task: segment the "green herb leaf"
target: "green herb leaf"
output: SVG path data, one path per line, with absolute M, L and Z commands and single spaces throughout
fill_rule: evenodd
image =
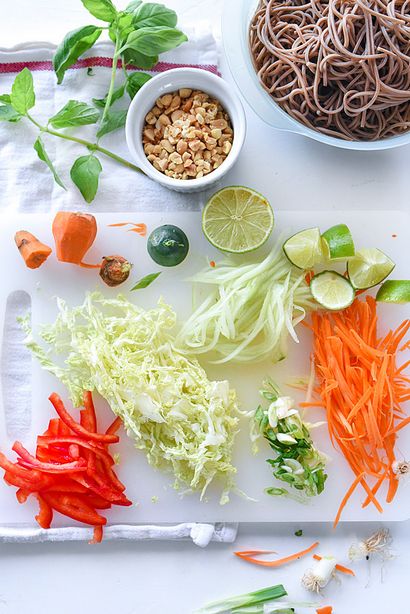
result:
M 298 530 L 294 532 L 295 536 L 299 537 L 303 536 L 303 530 Z
M 130 33 L 122 51 L 126 49 L 131 49 L 145 55 L 148 49 L 151 56 L 160 54 L 170 50 L 180 45 L 187 40 L 187 36 L 178 29 L 161 26 L 154 27 L 144 27 Z
M 10 98 L 10 102 L 15 110 L 22 115 L 26 115 L 28 110 L 30 110 L 35 104 L 35 97 L 32 74 L 28 68 L 24 68 L 16 77 L 12 86 L 12 90 Z
M 128 110 L 124 110 L 114 111 L 110 110 L 107 114 L 104 121 L 99 129 L 97 133 L 97 137 L 100 138 L 104 135 L 114 131 L 121 128 L 125 125 Z
M 100 161 L 92 153 L 91 155 L 83 156 L 77 159 L 72 166 L 70 173 L 71 179 L 80 191 L 86 202 L 91 203 L 96 195 L 98 188 L 99 178 L 102 168 Z
M 57 49 L 53 59 L 53 64 L 57 77 L 58 84 L 62 82 L 64 77 L 65 71 L 76 62 L 83 53 L 92 47 L 101 34 L 102 29 L 92 25 L 88 25 L 69 32 Z
M 127 6 L 124 11 L 128 13 L 132 13 L 142 4 L 142 0 L 132 0 Z
M 139 5 L 134 12 L 134 18 L 133 23 L 135 27 L 140 28 L 146 27 L 165 26 L 172 28 L 176 26 L 178 18 L 176 12 L 168 8 L 161 4 L 153 3 L 145 3 Z
M 65 190 L 67 189 L 58 174 L 46 152 L 43 142 L 39 136 L 34 144 L 34 148 L 40 160 L 44 162 L 48 167 L 53 175 L 55 182 L 61 187 Z
M 92 67 L 88 67 L 87 70 L 87 76 L 94 76 L 93 69 Z
M 141 69 L 148 70 L 152 68 L 157 64 L 159 59 L 158 55 L 152 56 L 148 56 L 146 55 L 131 49 L 127 49 L 122 53 L 122 57 L 125 65 L 132 65 Z
M 83 125 L 94 124 L 99 120 L 99 112 L 93 107 L 83 102 L 74 100 L 69 100 L 61 110 L 49 120 L 50 124 L 55 128 L 63 128 Z
M 117 38 L 120 40 L 121 44 L 124 44 L 128 36 L 134 29 L 133 22 L 133 15 L 125 12 L 120 12 L 118 15 L 116 20 L 109 27 L 108 33 L 111 40 L 116 43 Z
M 14 108 L 11 104 L 4 104 L 0 105 L 0 121 L 5 121 L 14 123 L 20 120 L 23 116 L 17 111 Z
M 135 95 L 140 89 L 144 84 L 152 78 L 149 74 L 141 72 L 136 72 L 129 75 L 126 84 L 126 90 L 129 95 L 132 100 Z
M 158 278 L 161 273 L 162 272 L 160 272 L 156 273 L 150 274 L 141 279 L 135 286 L 131 288 L 131 291 L 142 289 L 147 287 L 154 281 Z
M 112 95 L 111 101 L 111 105 L 110 106 L 116 101 L 121 98 L 124 94 L 125 89 L 125 85 L 123 85 L 116 89 L 115 89 Z M 106 105 L 108 93 L 104 98 L 100 99 L 93 98 L 92 101 L 93 103 L 96 107 L 104 109 Z
M 116 17 L 117 13 L 116 9 L 111 0 L 81 0 L 85 8 L 95 17 L 100 20 L 111 23 Z
M 6 103 L 7 104 L 11 104 L 11 96 L 8 94 L 2 94 L 4 95 L 0 95 L 0 102 Z

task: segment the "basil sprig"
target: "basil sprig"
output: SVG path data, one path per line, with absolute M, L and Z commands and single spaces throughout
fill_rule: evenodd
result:
M 148 70 L 157 63 L 159 55 L 180 45 L 188 39 L 177 27 L 177 14 L 162 4 L 132 0 L 123 11 L 119 11 L 111 0 L 80 0 L 92 16 L 103 23 L 99 25 L 86 25 L 69 32 L 58 47 L 53 58 L 53 66 L 59 84 L 63 83 L 68 69 L 72 67 L 86 51 L 90 50 L 105 29 L 114 45 L 111 74 L 108 90 L 104 97 L 92 100 L 92 105 L 80 100 L 70 100 L 43 125 L 30 113 L 36 102 L 32 73 L 25 67 L 16 77 L 10 94 L 0 95 L 0 122 L 16 123 L 25 118 L 38 128 L 39 133 L 33 146 L 38 156 L 48 167 L 56 183 L 62 188 L 66 188 L 46 151 L 44 137 L 48 135 L 75 142 L 88 150 L 87 155 L 82 155 L 74 161 L 70 174 L 72 180 L 88 203 L 92 202 L 97 193 L 102 166 L 98 154 L 104 155 L 137 172 L 143 171 L 123 158 L 101 146 L 100 141 L 106 134 L 122 128 L 125 124 L 129 103 L 143 85 L 152 77 L 142 71 L 130 72 L 130 67 Z M 73 135 L 72 129 L 96 124 L 96 138 L 92 141 Z M 122 68 L 123 82 L 118 85 L 117 72 L 119 63 Z M 113 108 L 118 102 L 120 108 Z

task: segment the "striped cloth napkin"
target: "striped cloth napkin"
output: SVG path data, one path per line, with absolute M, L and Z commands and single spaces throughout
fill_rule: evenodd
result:
M 63 84 L 58 87 L 51 61 L 55 47 L 48 44 L 27 43 L 9 50 L 0 49 L 0 94 L 10 92 L 15 75 L 26 66 L 33 72 L 37 103 L 32 113 L 41 122 L 50 117 L 70 99 L 89 101 L 93 98 L 102 98 L 106 93 L 110 76 L 112 46 L 108 43 L 99 43 L 67 72 Z M 31 126 L 22 120 L 19 124 L 0 123 L 0 211 L 32 213 L 64 209 L 75 210 L 88 208 L 74 186 L 67 179 L 68 193 L 55 184 L 47 168 L 38 158 L 32 146 L 37 136 Z M 153 211 L 199 209 L 202 196 L 193 194 L 185 195 L 168 191 L 144 177 L 101 157 L 103 167 L 98 194 L 92 205 L 92 211 Z M 106 527 L 105 539 L 139 540 L 144 539 L 192 539 L 195 544 L 204 547 L 211 541 L 232 542 L 236 537 L 237 525 L 228 523 L 204 524 L 194 522 L 163 526 L 119 525 Z M 205 23 L 194 28 L 183 27 L 189 38 L 189 43 L 162 56 L 161 62 L 154 67 L 152 74 L 183 66 L 193 66 L 218 74 L 216 43 Z M 30 361 L 17 330 L 3 342 L 2 356 L 13 356 L 13 360 L 2 361 L 3 389 L 18 387 L 19 395 L 12 395 L 16 403 L 13 413 L 21 426 L 30 424 L 30 416 L 24 415 L 30 405 L 30 391 L 20 370 L 16 374 L 16 367 Z M 0 542 L 29 542 L 90 540 L 92 529 L 75 526 L 45 530 L 32 526 L 0 526 Z M 70 166 L 79 155 L 84 155 L 84 149 L 67 141 L 45 136 L 46 148 L 61 177 L 68 179 Z M 123 130 L 105 136 L 104 146 L 125 158 L 129 158 Z M 21 304 L 10 299 L 7 305 L 6 322 L 15 323 Z M 81 130 L 84 138 L 93 133 L 93 127 L 84 126 Z

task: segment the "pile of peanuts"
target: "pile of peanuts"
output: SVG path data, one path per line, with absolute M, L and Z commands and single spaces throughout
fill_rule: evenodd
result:
M 146 116 L 143 132 L 143 146 L 147 158 L 155 168 L 171 178 L 183 180 L 201 178 L 219 167 L 231 151 L 233 140 L 233 131 L 229 117 L 219 101 L 200 91 L 183 88 L 176 92 L 167 94 L 157 99 L 155 105 Z

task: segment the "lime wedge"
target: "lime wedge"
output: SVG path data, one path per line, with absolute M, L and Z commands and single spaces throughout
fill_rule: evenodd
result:
M 274 223 L 273 211 L 267 199 L 257 192 L 250 188 L 238 186 L 232 186 L 221 189 L 210 198 L 203 211 L 202 220 L 203 232 L 210 243 L 222 251 L 241 254 L 255 250 L 264 244 L 271 234 Z
M 385 281 L 378 291 L 376 296 L 376 300 L 380 302 L 393 303 L 405 303 L 410 302 L 410 280 L 389 280 Z
M 283 248 L 285 254 L 290 262 L 297 267 L 305 270 L 313 268 L 317 264 L 323 261 L 323 253 L 320 232 L 319 228 L 310 228 L 297 233 L 292 236 L 284 243 Z
M 376 248 L 368 248 L 358 251 L 354 257 L 348 261 L 347 267 L 349 278 L 354 288 L 359 289 L 365 289 L 370 288 L 380 283 L 387 278 L 393 270 L 395 266 L 394 262 L 385 254 L 380 250 Z
M 323 249 L 325 256 L 328 260 L 343 260 L 355 256 L 355 247 L 351 233 L 348 227 L 344 224 L 339 224 L 330 228 L 322 234 Z
M 311 281 L 310 287 L 313 298 L 324 308 L 330 310 L 339 310 L 347 308 L 354 301 L 355 295 L 355 291 L 349 280 L 344 277 L 340 274 L 334 271 L 324 271 L 314 276 Z

